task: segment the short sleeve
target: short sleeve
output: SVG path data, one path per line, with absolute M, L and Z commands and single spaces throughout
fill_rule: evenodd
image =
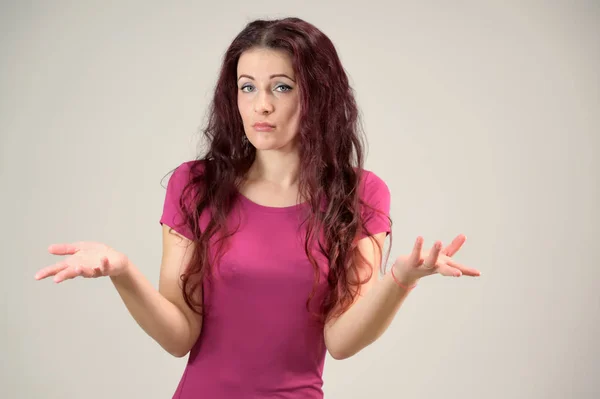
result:
M 166 190 L 162 215 L 159 222 L 170 227 L 177 232 L 190 240 L 194 239 L 190 227 L 186 225 L 183 212 L 180 206 L 180 199 L 186 186 L 190 179 L 191 166 L 189 162 L 185 162 L 176 168 L 169 179 Z M 185 203 L 190 204 L 187 200 Z
M 391 232 L 391 223 L 389 218 L 391 197 L 390 191 L 386 183 L 378 176 L 372 172 L 364 170 L 363 172 L 361 188 L 361 198 L 367 205 L 361 204 L 361 214 L 363 218 L 364 226 L 363 230 L 359 233 L 359 238 L 364 238 L 370 235 L 374 235 L 385 231 L 386 235 Z

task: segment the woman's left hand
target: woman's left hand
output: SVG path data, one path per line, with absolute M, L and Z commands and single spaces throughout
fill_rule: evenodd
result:
M 478 270 L 467 267 L 453 260 L 452 257 L 462 246 L 466 242 L 466 237 L 461 234 L 456 237 L 449 246 L 442 248 L 442 242 L 437 240 L 430 251 L 423 251 L 423 237 L 418 237 L 410 255 L 398 257 L 392 266 L 395 277 L 403 283 L 409 285 L 415 284 L 420 278 L 438 273 L 444 276 L 448 276 L 459 277 L 463 275 L 468 276 L 480 276 L 481 274 Z

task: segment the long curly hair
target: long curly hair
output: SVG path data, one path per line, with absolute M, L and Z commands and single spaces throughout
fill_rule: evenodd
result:
M 203 314 L 203 306 L 194 295 L 211 269 L 210 245 L 216 245 L 218 254 L 222 255 L 225 241 L 234 233 L 227 231 L 226 220 L 235 203 L 239 185 L 255 160 L 256 150 L 246 139 L 241 117 L 237 105 L 237 66 L 241 53 L 252 48 L 267 48 L 286 51 L 291 57 L 299 88 L 301 108 L 299 130 L 300 146 L 299 195 L 309 203 L 310 209 L 303 249 L 314 268 L 315 283 L 306 303 L 308 311 L 310 300 L 315 296 L 319 281 L 319 269 L 311 248 L 318 248 L 329 261 L 328 290 L 317 315 L 322 322 L 342 314 L 354 301 L 364 280 L 359 279 L 360 262 L 369 262 L 358 252 L 357 243 L 361 233 L 369 235 L 361 216 L 361 207 L 368 206 L 359 196 L 359 184 L 362 174 L 365 142 L 359 120 L 359 113 L 353 92 L 334 45 L 328 37 L 313 25 L 298 18 L 287 18 L 275 20 L 256 20 L 247 24 L 232 42 L 225 54 L 208 115 L 207 125 L 203 130 L 206 146 L 205 154 L 199 156 L 202 172 L 192 170 L 193 177 L 185 188 L 180 203 L 185 221 L 195 238 L 195 250 L 189 265 L 181 277 L 185 302 L 199 314 Z M 210 212 L 210 221 L 204 230 L 200 230 L 200 215 L 205 211 Z M 192 198 L 190 207 L 184 197 Z M 339 304 L 338 312 L 331 312 Z

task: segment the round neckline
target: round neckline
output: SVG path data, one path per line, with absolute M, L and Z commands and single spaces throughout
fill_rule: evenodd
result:
M 237 192 L 238 196 L 245 205 L 249 208 L 256 211 L 272 213 L 290 213 L 295 212 L 308 206 L 310 204 L 307 202 L 303 202 L 298 204 L 280 207 L 276 207 L 263 205 L 257 203 L 251 200 L 243 194 L 238 190 Z

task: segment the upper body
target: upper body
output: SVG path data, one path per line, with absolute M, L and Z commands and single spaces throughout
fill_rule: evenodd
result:
M 215 264 L 212 278 L 203 283 L 203 301 L 206 309 L 200 334 L 189 355 L 188 365 L 174 397 L 184 399 L 201 393 L 211 398 L 230 397 L 265 397 L 318 398 L 322 396 L 322 372 L 327 349 L 324 332 L 325 326 L 307 310 L 306 303 L 313 285 L 314 271 L 304 252 L 303 240 L 305 235 L 300 223 L 307 216 L 308 208 L 306 203 L 284 206 L 260 204 L 240 193 L 228 220 L 229 224 L 238 231 L 230 237 L 227 250 L 219 263 Z M 194 238 L 189 228 L 174 228 L 181 224 L 182 216 L 178 205 L 182 190 L 189 178 L 191 165 L 200 161 L 189 161 L 180 165 L 169 180 L 163 213 L 159 221 L 190 240 Z M 386 184 L 372 172 L 366 172 L 361 187 L 362 197 L 385 215 L 389 212 L 390 194 Z M 320 270 L 320 280 L 317 294 L 311 304 L 311 311 L 316 312 L 328 288 L 327 282 L 328 264 L 326 257 L 314 250 Z M 373 233 L 390 233 L 390 223 L 383 215 L 373 215 L 368 226 Z M 200 227 L 205 228 L 210 217 L 206 211 L 201 217 Z

